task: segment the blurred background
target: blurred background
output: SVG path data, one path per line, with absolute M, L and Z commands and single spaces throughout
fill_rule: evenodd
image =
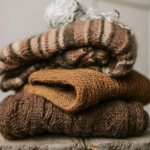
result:
M 53 0 L 43 0 L 39 1 L 35 0 L 12 0 L 14 1 L 6 0 L 0 0 L 0 49 L 17 40 L 23 39 L 37 34 L 46 31 L 48 28 L 43 16 L 46 8 L 51 2 Z M 150 0 L 81 0 L 85 5 L 87 7 L 93 7 L 97 8 L 101 12 L 106 12 L 106 13 L 115 9 L 120 12 L 120 17 L 119 21 L 125 24 L 130 27 L 133 31 L 137 39 L 138 45 L 138 55 L 134 69 L 138 71 L 146 76 L 150 79 L 150 53 L 149 55 L 150 47 Z M 0 100 L 1 100 L 13 92 L 4 93 L 0 90 Z M 150 105 L 147 105 L 145 108 L 150 114 Z

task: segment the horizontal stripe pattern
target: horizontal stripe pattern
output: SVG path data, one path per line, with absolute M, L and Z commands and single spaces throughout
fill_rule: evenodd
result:
M 28 45 L 27 44 L 29 41 L 29 39 L 25 39 L 25 40 L 13 43 L 12 46 L 13 49 L 15 54 L 25 60 L 26 62 L 31 61 L 32 61 L 33 57 L 28 51 L 27 48 L 28 50 Z M 23 63 L 25 63 L 24 61 Z M 30 39 L 31 41 L 31 38 Z
M 31 47 L 32 51 L 36 56 L 38 58 L 44 58 L 43 53 L 44 52 L 40 49 L 42 49 L 41 46 L 41 38 L 42 34 L 39 35 L 31 39 Z
M 54 53 L 58 52 L 57 49 L 56 40 L 57 36 L 56 38 L 57 28 L 51 30 L 46 34 L 48 34 L 47 37 L 48 39 L 47 40 L 48 42 L 46 47 L 47 47 L 45 51 L 43 51 L 43 52 L 46 57 L 47 58 L 51 57 Z
M 11 56 L 13 56 L 13 58 L 14 58 L 18 61 L 26 61 L 24 59 L 20 57 L 16 54 L 15 54 L 12 44 L 10 44 L 9 47 Z
M 74 31 L 75 46 L 75 47 L 79 47 L 83 46 L 84 36 L 84 31 L 83 26 L 85 26 L 86 22 L 87 21 L 84 21 L 80 22 L 75 22 Z
M 115 65 L 111 68 L 111 64 L 106 64 L 105 68 L 109 68 L 107 72 L 111 72 L 111 74 L 116 67 L 122 65 L 121 68 L 125 68 L 125 64 L 129 65 L 128 61 L 130 58 L 130 66 L 132 67 L 135 61 L 137 48 L 136 49 L 136 44 L 134 40 L 133 41 L 128 29 L 122 28 L 118 25 L 114 23 L 109 22 L 103 18 L 102 19 L 86 20 L 82 21 L 78 21 L 68 25 L 64 25 L 57 28 L 52 29 L 46 32 L 36 36 L 31 37 L 31 38 L 20 41 L 13 43 L 2 50 L 0 58 L 2 66 L 0 67 L 2 74 L 8 71 L 10 71 L 18 68 L 25 64 L 27 64 L 36 60 L 37 61 L 43 59 L 47 59 L 51 60 L 51 56 L 60 52 L 75 49 L 79 49 L 87 47 L 95 47 L 99 50 L 103 50 L 109 53 L 114 60 L 109 61 Z M 102 64 L 100 58 L 98 64 Z M 91 62 L 92 64 L 92 60 L 93 62 L 92 57 Z M 8 65 L 11 64 L 12 66 Z M 102 66 L 97 66 L 100 67 Z M 122 71 L 124 70 L 119 70 Z

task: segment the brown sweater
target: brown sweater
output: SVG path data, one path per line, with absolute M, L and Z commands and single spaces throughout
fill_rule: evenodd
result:
M 146 104 L 150 102 L 150 82 L 147 78 L 135 71 L 133 71 L 129 74 L 119 79 L 111 78 L 105 74 L 93 70 L 87 69 L 78 69 L 72 70 L 59 69 L 55 70 L 51 70 L 37 71 L 30 75 L 29 79 L 29 83 L 23 88 L 24 92 L 29 93 L 35 94 L 45 98 L 50 101 L 64 110 L 69 111 L 78 111 L 89 107 L 101 101 L 113 99 L 120 99 L 128 101 L 132 101 L 136 100 Z
M 37 135 L 45 131 L 56 134 L 66 134 L 71 136 L 94 137 L 107 137 L 124 138 L 130 136 L 139 136 L 146 130 L 148 126 L 149 120 L 148 114 L 144 111 L 141 103 L 137 102 L 133 102 L 128 104 L 123 101 L 116 100 L 108 102 L 101 103 L 83 111 L 76 113 L 70 113 L 62 110 L 58 107 L 54 105 L 50 102 L 41 97 L 35 95 L 23 93 L 19 93 L 14 95 L 11 95 L 4 99 L 0 104 L 0 131 L 5 138 L 9 139 L 13 139 L 24 138 L 28 135 Z
M 36 36 L 20 41 L 15 42 L 6 47 L 1 51 L 0 62 L 0 74 L 4 74 L 5 78 L 1 81 L 5 82 L 10 81 L 9 83 L 10 87 L 7 87 L 6 84 L 2 84 L 1 88 L 5 90 L 5 91 L 13 89 L 17 87 L 18 88 L 24 84 L 28 77 L 28 73 L 26 73 L 26 69 L 16 74 L 12 78 L 11 74 L 21 68 L 26 68 L 28 64 L 33 66 L 38 62 L 40 64 L 45 60 L 49 61 L 49 63 L 46 63 L 48 67 L 54 66 L 72 69 L 77 68 L 85 68 L 87 67 L 104 73 L 112 77 L 117 77 L 122 76 L 130 72 L 135 61 L 137 50 L 135 39 L 130 33 L 128 29 L 122 28 L 117 24 L 111 23 L 104 19 L 96 19 L 94 20 L 77 21 L 71 24 L 52 29 L 46 32 Z M 22 78 L 22 74 L 26 75 L 25 78 L 26 79 Z M 34 70 L 38 70 L 44 66 L 39 67 Z

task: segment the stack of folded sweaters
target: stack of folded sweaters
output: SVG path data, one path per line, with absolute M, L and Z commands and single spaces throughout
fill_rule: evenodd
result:
M 24 138 L 29 135 L 37 135 L 46 131 L 56 134 L 66 134 L 70 136 L 95 137 L 107 137 L 122 138 L 130 136 L 139 136 L 147 129 L 149 122 L 149 117 L 143 108 L 143 104 L 148 104 L 150 101 L 150 81 L 145 77 L 132 69 L 137 55 L 137 48 L 135 38 L 128 29 L 121 26 L 104 18 L 94 19 L 81 21 L 76 21 L 70 24 L 57 27 L 39 35 L 20 41 L 11 44 L 4 48 L 1 52 L 0 58 L 1 90 L 6 91 L 11 90 L 15 90 L 17 94 L 6 97 L 0 104 L 0 131 L 3 136 L 8 139 L 13 139 Z

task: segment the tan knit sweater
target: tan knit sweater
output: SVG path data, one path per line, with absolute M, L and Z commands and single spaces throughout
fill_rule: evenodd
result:
M 111 78 L 107 75 L 93 70 L 87 69 L 80 69 L 70 70 L 59 69 L 55 70 L 51 70 L 37 71 L 30 75 L 29 80 L 29 84 L 25 85 L 23 92 L 35 94 L 45 98 L 50 101 L 64 110 L 73 112 L 81 110 L 89 107 L 101 101 L 113 99 L 119 99 L 129 101 L 139 101 L 145 104 L 150 103 L 150 82 L 147 78 L 135 71 L 133 71 L 129 74 L 121 78 L 117 79 Z

